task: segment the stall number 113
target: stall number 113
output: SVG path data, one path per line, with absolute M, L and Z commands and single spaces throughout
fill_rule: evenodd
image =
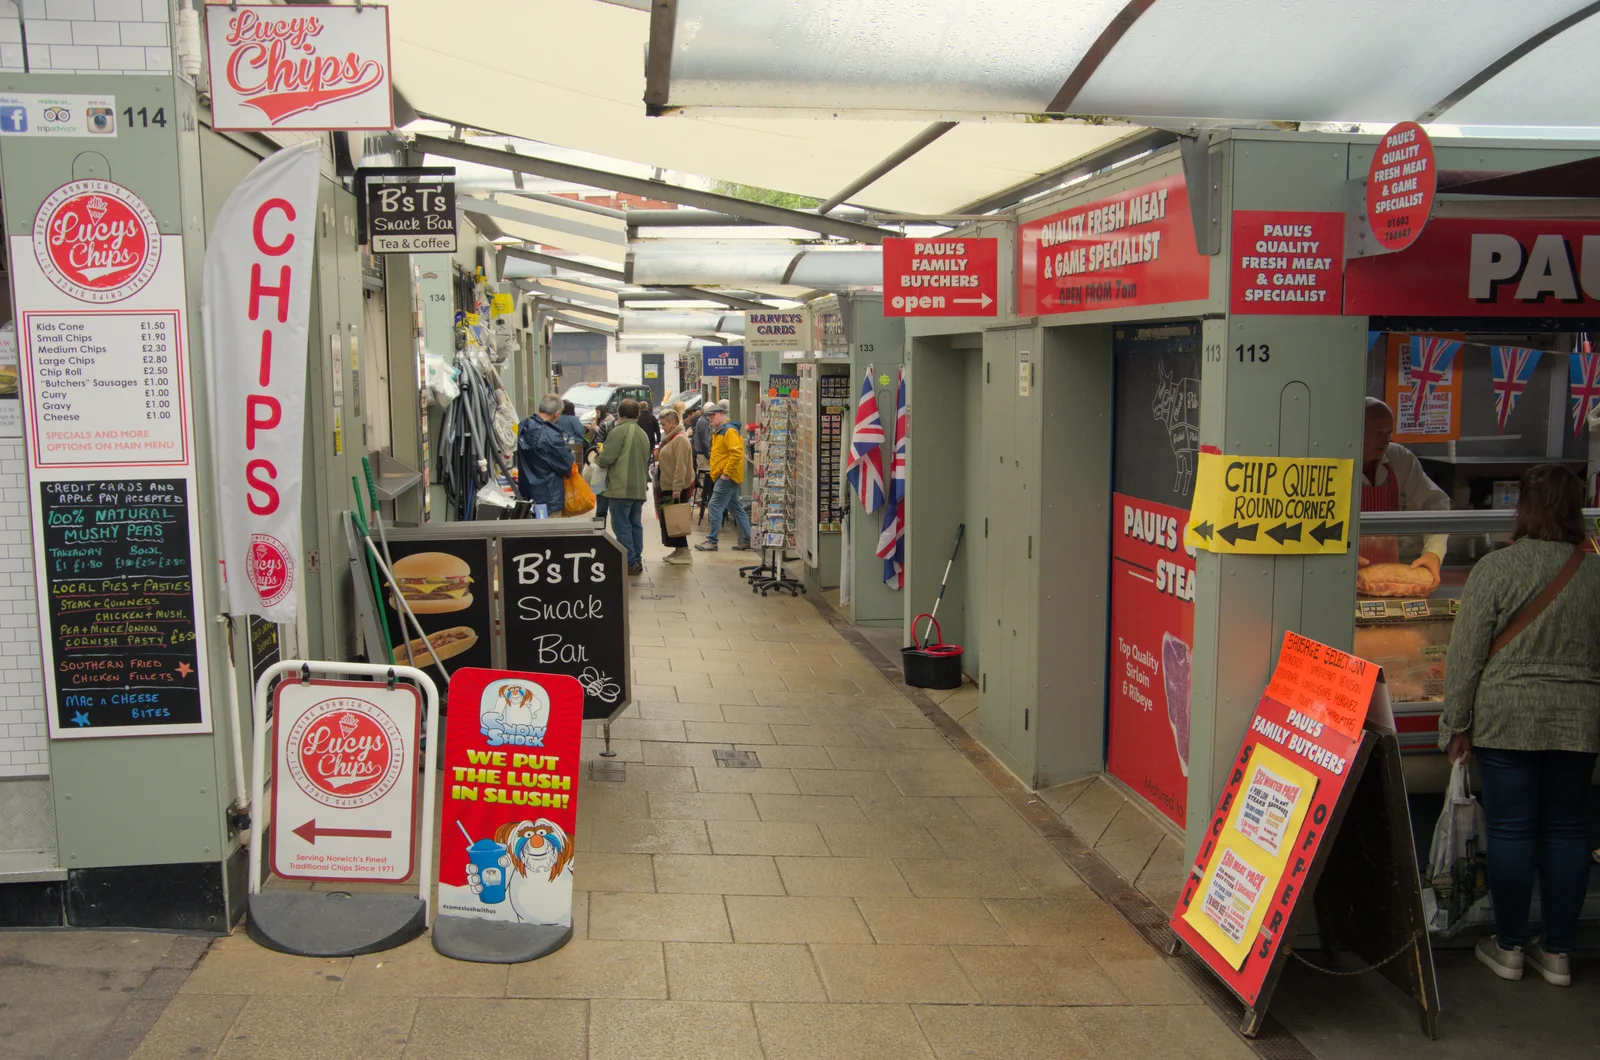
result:
M 1271 360 L 1270 346 L 1266 344 L 1255 344 L 1245 345 L 1241 344 L 1234 348 L 1239 363 L 1267 363 Z M 1221 363 L 1223 359 L 1223 347 L 1219 344 L 1207 344 L 1205 348 L 1205 360 L 1209 363 Z

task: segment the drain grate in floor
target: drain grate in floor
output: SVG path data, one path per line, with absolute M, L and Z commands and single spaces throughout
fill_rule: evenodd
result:
M 621 761 L 592 761 L 590 765 L 590 780 L 604 782 L 624 782 L 626 778 L 625 771 L 625 763 Z
M 713 753 L 716 761 L 719 766 L 731 768 L 760 768 L 761 764 L 755 752 L 747 750 L 715 749 Z

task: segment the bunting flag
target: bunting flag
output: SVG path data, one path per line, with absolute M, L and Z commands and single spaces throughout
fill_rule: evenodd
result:
M 1541 356 L 1540 351 L 1525 348 L 1506 346 L 1490 346 L 1490 359 L 1499 431 L 1504 433 L 1509 418 L 1533 374 Z
M 1580 436 L 1587 418 L 1596 405 L 1600 405 L 1600 353 L 1575 353 L 1570 356 L 1569 371 L 1569 393 L 1571 398 L 1574 421 L 1573 437 Z
M 1407 431 L 1420 429 L 1429 403 L 1436 389 L 1447 382 L 1455 355 L 1462 345 L 1461 341 L 1429 336 L 1416 335 L 1411 337 L 1409 377 L 1414 389 L 1411 406 L 1411 417 L 1406 426 Z
M 863 382 L 857 408 L 846 472 L 847 480 L 865 512 L 871 513 L 884 503 L 884 488 L 881 446 L 885 439 L 875 392 L 872 384 L 873 368 L 868 364 Z
M 906 402 L 905 368 L 900 368 L 897 394 L 893 452 L 887 485 L 887 496 L 882 527 L 876 553 L 884 562 L 883 581 L 894 590 L 903 589 L 906 518 L 905 498 L 908 413 Z

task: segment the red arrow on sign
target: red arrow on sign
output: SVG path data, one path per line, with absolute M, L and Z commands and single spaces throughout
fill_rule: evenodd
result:
M 393 836 L 392 830 L 324 828 L 318 828 L 314 819 L 292 830 L 296 835 L 313 845 L 318 837 L 336 837 L 389 839 Z

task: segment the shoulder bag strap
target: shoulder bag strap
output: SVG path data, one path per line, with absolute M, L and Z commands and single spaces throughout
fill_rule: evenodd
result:
M 1542 614 L 1563 590 L 1576 574 L 1584 560 L 1585 550 L 1580 546 L 1574 548 L 1573 553 L 1540 595 L 1522 608 L 1508 625 L 1492 642 L 1487 658 L 1492 658 Z

